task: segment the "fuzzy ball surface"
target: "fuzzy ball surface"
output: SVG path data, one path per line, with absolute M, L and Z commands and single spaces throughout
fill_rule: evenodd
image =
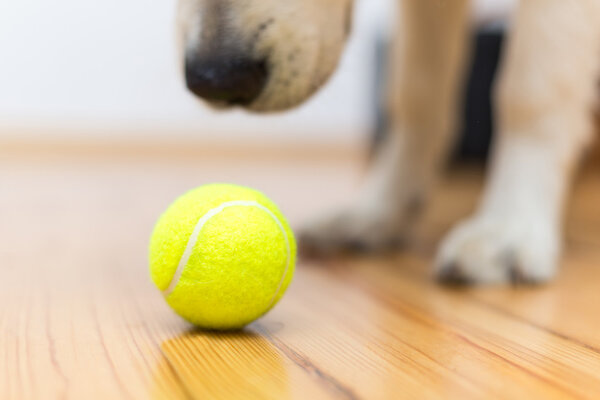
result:
M 213 184 L 200 187 L 185 194 L 176 200 L 159 219 L 151 237 L 149 253 L 151 278 L 173 310 L 190 323 L 206 329 L 228 330 L 241 328 L 265 314 L 280 300 L 290 283 L 294 274 L 296 255 L 296 244 L 294 236 L 285 218 L 274 203 L 260 192 L 249 188 L 227 184 Z

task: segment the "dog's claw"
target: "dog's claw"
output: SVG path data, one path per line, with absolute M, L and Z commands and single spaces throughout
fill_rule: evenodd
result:
M 464 274 L 463 274 L 460 268 L 457 264 L 450 264 L 443 267 L 440 272 L 437 276 L 437 280 L 441 283 L 452 286 L 465 286 L 474 282 Z
M 336 255 L 348 251 L 354 253 L 367 253 L 386 250 L 396 247 L 403 242 L 405 235 L 404 229 L 408 228 L 407 224 L 399 223 L 397 219 L 391 218 L 386 218 L 363 211 L 355 210 L 348 210 L 325 218 L 319 219 L 302 229 L 299 238 L 299 246 L 303 254 L 313 256 L 327 256 Z
M 438 280 L 445 282 L 466 281 L 466 283 L 484 283 L 488 284 L 509 283 L 514 285 L 535 284 L 545 282 L 552 278 L 556 272 L 560 247 L 558 230 L 550 225 L 543 219 L 535 219 L 525 223 L 521 218 L 513 219 L 489 218 L 475 218 L 460 225 L 450 233 L 441 246 L 436 265 Z

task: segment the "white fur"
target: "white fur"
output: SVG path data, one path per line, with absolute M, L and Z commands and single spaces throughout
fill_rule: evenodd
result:
M 600 40 L 600 0 L 519 0 L 497 86 L 496 113 L 499 118 L 498 132 L 490 174 L 481 205 L 475 215 L 452 231 L 441 247 L 434 270 L 442 277 L 456 277 L 473 282 L 494 283 L 512 280 L 541 282 L 552 278 L 557 271 L 561 249 L 563 208 L 571 176 L 581 152 L 590 137 L 592 108 L 598 75 Z M 451 145 L 462 78 L 468 56 L 469 0 L 402 0 L 390 79 L 389 107 L 392 118 L 389 138 L 379 153 L 359 197 L 339 211 L 316 220 L 305 228 L 301 236 L 302 243 L 321 253 L 355 245 L 377 250 L 407 235 L 417 214 L 415 205 L 426 200 Z M 273 50 L 271 62 L 277 74 L 287 74 L 291 67 L 300 73 L 290 89 L 270 87 L 251 109 L 260 110 L 280 109 L 304 100 L 333 71 L 344 39 L 340 22 L 350 3 L 344 0 L 290 0 L 283 2 L 272 0 L 256 0 L 250 8 L 245 0 L 229 0 L 232 10 L 258 21 L 266 15 L 286 16 L 262 43 Z M 287 65 L 280 56 L 290 43 L 300 49 L 306 62 Z M 300 35 L 289 35 L 287 23 L 302 31 Z M 216 0 L 180 0 L 183 4 L 211 2 Z M 241 23 L 249 30 L 253 23 Z
M 502 282 L 513 279 L 520 281 L 546 281 L 556 274 L 561 251 L 563 208 L 571 176 L 580 153 L 591 134 L 591 114 L 599 59 L 597 51 L 600 45 L 600 2 L 595 0 L 572 2 L 523 0 L 518 10 L 498 88 L 497 104 L 500 121 L 494 159 L 481 207 L 476 215 L 453 230 L 442 245 L 436 265 L 437 272 L 443 275 L 449 267 L 469 280 L 480 282 Z
M 302 236 L 304 244 L 316 251 L 327 252 L 350 245 L 368 249 L 380 249 L 409 235 L 421 205 L 425 201 L 437 176 L 452 138 L 456 119 L 456 100 L 460 85 L 460 77 L 465 57 L 469 3 L 465 0 L 454 0 L 450 6 L 440 8 L 438 2 L 415 2 L 407 0 L 399 10 L 400 30 L 394 44 L 389 102 L 392 119 L 390 134 L 382 147 L 357 200 L 332 216 L 326 216 L 313 222 L 306 227 Z
M 441 277 L 449 276 L 471 282 L 492 283 L 511 281 L 542 282 L 553 277 L 557 271 L 561 249 L 561 227 L 564 199 L 569 187 L 569 179 L 579 154 L 590 134 L 590 111 L 593 100 L 600 42 L 600 22 L 599 2 L 595 0 L 575 2 L 522 0 L 518 9 L 498 89 L 499 137 L 488 183 L 480 210 L 472 218 L 458 225 L 443 242 L 434 268 Z M 344 243 L 339 237 L 360 236 L 367 247 L 383 244 L 406 229 L 406 199 L 417 193 L 426 195 L 448 146 L 454 104 L 458 101 L 455 82 L 459 80 L 460 59 L 465 53 L 456 41 L 464 38 L 464 2 L 447 3 L 444 12 L 406 0 L 404 4 L 404 51 L 394 71 L 399 71 L 397 90 L 399 101 L 392 103 L 394 115 L 398 118 L 393 130 L 396 136 L 382 152 L 354 212 L 345 211 L 344 218 L 336 217 L 337 225 L 322 221 L 308 228 L 307 235 L 322 246 Z M 442 29 L 431 29 L 433 22 Z
M 480 211 L 470 219 L 458 225 L 446 239 L 441 247 L 436 265 L 436 272 L 443 275 L 446 268 L 456 268 L 463 277 L 470 280 L 489 283 L 510 280 L 539 282 L 547 280 L 555 275 L 560 249 L 560 212 L 565 191 L 565 179 L 563 167 L 555 163 L 553 156 L 535 140 L 519 136 L 506 141 L 501 147 Z

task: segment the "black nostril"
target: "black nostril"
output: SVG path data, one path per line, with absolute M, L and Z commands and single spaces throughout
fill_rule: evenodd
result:
M 202 58 L 186 60 L 185 69 L 186 82 L 188 89 L 196 95 L 208 101 L 218 101 L 233 104 L 245 105 L 250 103 L 258 97 L 264 88 L 268 75 L 265 61 L 244 58 L 226 57 L 221 57 L 202 59 Z

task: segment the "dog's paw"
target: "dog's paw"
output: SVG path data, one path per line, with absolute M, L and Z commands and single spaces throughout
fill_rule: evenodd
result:
M 299 247 L 302 254 L 310 256 L 326 256 L 345 251 L 371 252 L 384 250 L 398 245 L 405 238 L 406 230 L 406 225 L 400 220 L 387 213 L 376 212 L 358 208 L 348 208 L 317 219 L 300 229 L 299 240 Z
M 498 283 L 511 283 L 515 284 L 532 283 L 543 283 L 553 278 L 557 269 L 560 248 L 559 231 L 545 218 L 485 217 L 476 217 L 459 225 L 446 237 L 439 251 L 435 267 L 436 275 L 441 282 L 460 284 L 477 283 L 493 284 Z

